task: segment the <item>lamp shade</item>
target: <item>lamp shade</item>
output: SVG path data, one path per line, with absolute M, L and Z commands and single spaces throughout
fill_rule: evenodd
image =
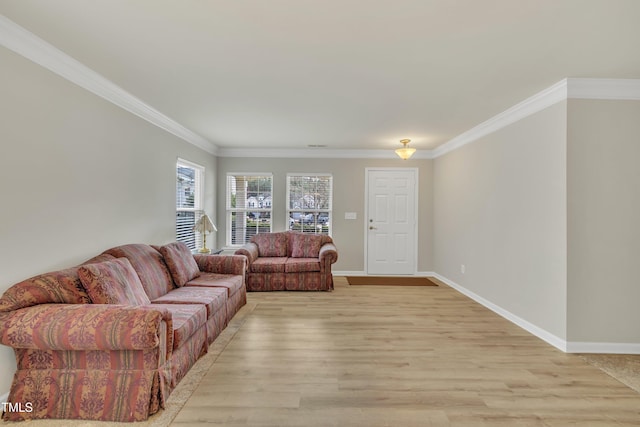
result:
M 410 141 L 409 139 L 404 139 L 399 142 L 403 144 L 403 148 L 396 149 L 395 152 L 401 159 L 406 160 L 410 158 L 416 151 L 416 149 L 414 148 L 408 148 L 407 145 Z
M 194 232 L 195 231 L 202 233 L 208 233 L 213 231 L 217 231 L 216 227 L 208 216 L 209 215 L 203 214 L 198 220 L 195 224 L 194 228 Z

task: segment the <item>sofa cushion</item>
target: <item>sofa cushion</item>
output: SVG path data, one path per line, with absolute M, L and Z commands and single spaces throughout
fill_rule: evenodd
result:
M 117 258 L 109 254 L 103 253 L 100 254 L 95 256 L 83 262 L 81 265 L 97 263 L 112 260 Z
M 176 286 L 180 287 L 189 281 L 197 277 L 200 273 L 198 266 L 189 248 L 182 242 L 173 242 L 159 248 L 159 252 L 162 254 Z
M 255 243 L 258 247 L 259 257 L 287 257 L 287 246 L 288 238 L 287 233 L 283 232 L 278 233 L 263 233 L 254 235 L 251 239 L 251 242 Z
M 92 263 L 81 266 L 78 270 L 78 274 L 82 283 L 93 303 L 100 304 L 146 305 L 150 303 L 138 276 L 128 259 L 124 258 L 115 259 L 98 263 Z
M 172 315 L 173 337 L 173 350 L 179 347 L 200 328 L 205 326 L 207 318 L 207 311 L 205 306 L 200 304 L 153 304 L 153 307 L 164 308 L 168 310 Z
M 320 264 L 319 260 L 316 256 L 315 258 L 288 258 L 285 267 L 285 273 L 304 272 L 320 272 Z
M 244 277 L 241 275 L 235 275 L 212 273 L 201 273 L 200 276 L 188 282 L 185 287 L 193 286 L 208 287 L 215 287 L 227 289 L 227 297 L 229 298 L 244 287 Z
M 39 275 L 22 281 L 12 286 L 5 291 L 0 299 L 0 312 L 7 312 L 40 304 L 54 303 L 77 304 L 87 304 L 92 302 L 83 286 L 78 275 L 78 267 L 71 268 L 52 272 Z
M 144 288 L 149 298 L 154 299 L 159 297 L 167 293 L 174 288 L 173 280 L 161 254 L 156 250 L 150 246 L 145 244 L 129 244 L 112 248 L 104 252 L 119 258 L 124 257 L 128 259 L 137 273 Z
M 152 304 L 204 304 L 207 309 L 207 318 L 209 318 L 215 313 L 220 310 L 225 310 L 225 318 L 226 316 L 226 310 L 227 292 L 226 288 L 220 287 L 193 287 L 185 286 L 171 291 L 167 294 L 152 301 Z
M 288 257 L 260 257 L 251 264 L 249 268 L 250 272 L 259 273 L 276 273 L 285 271 L 285 265 L 287 261 Z
M 318 258 L 321 247 L 326 243 L 331 242 L 331 238 L 325 235 L 321 235 L 298 233 L 291 233 L 290 238 L 291 252 L 291 256 L 295 258 Z

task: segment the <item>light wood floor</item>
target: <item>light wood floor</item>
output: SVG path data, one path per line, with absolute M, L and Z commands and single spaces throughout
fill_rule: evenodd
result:
M 349 286 L 343 278 L 336 278 L 336 291 L 329 293 L 250 293 L 247 319 L 209 370 L 194 393 L 173 421 L 174 426 L 224 425 L 229 426 L 496 426 L 640 426 L 640 395 L 575 355 L 565 354 L 446 286 L 418 287 Z

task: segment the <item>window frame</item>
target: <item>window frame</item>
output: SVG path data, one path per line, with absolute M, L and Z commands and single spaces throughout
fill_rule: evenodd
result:
M 225 246 L 231 248 L 237 248 L 242 246 L 249 241 L 249 234 L 247 231 L 247 219 L 250 213 L 269 213 L 268 233 L 273 231 L 273 200 L 274 178 L 273 173 L 267 172 L 229 172 L 226 174 L 225 195 L 225 207 L 226 231 Z M 232 196 L 230 182 L 230 177 L 259 178 L 268 178 L 270 181 L 270 192 L 271 202 L 268 207 L 252 207 L 248 206 L 242 207 L 231 207 Z M 234 238 L 233 233 L 233 225 L 234 221 L 238 221 L 238 218 L 233 218 L 234 214 L 240 214 L 245 213 L 244 226 L 244 242 L 240 243 L 233 243 Z M 260 231 L 261 226 L 258 223 L 255 234 L 263 233 L 266 231 Z
M 194 218 L 194 224 L 204 212 L 203 207 L 205 176 L 206 170 L 204 166 L 198 164 L 181 158 L 177 158 L 175 169 L 176 171 L 176 214 L 175 233 L 176 241 L 184 242 L 191 249 L 195 249 L 202 246 L 202 234 L 193 231 L 193 239 L 185 239 L 180 231 L 180 227 L 178 221 L 178 212 L 191 213 L 192 211 Z M 194 176 L 193 207 L 186 207 L 180 206 L 179 199 L 181 195 L 178 187 L 179 171 L 180 168 L 188 168 L 194 170 Z
M 309 234 L 324 234 L 331 236 L 332 231 L 333 213 L 333 173 L 317 173 L 295 172 L 291 172 L 286 174 L 286 217 L 288 222 L 287 229 L 294 231 L 301 231 Z M 329 178 L 328 195 L 328 208 L 308 208 L 292 209 L 291 198 L 291 177 L 311 178 L 318 177 Z M 310 231 L 310 227 L 305 227 L 305 219 L 299 230 L 295 230 L 295 223 L 292 224 L 292 213 L 309 214 L 313 214 L 313 233 Z M 328 213 L 328 222 L 325 224 L 327 229 L 325 234 L 323 224 L 318 224 L 318 218 L 321 213 Z M 308 194 L 302 194 L 303 199 Z

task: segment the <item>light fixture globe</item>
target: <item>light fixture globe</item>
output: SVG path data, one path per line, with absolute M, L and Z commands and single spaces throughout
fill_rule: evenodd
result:
M 403 144 L 403 148 L 396 149 L 395 152 L 401 159 L 406 160 L 410 158 L 416 151 L 416 149 L 414 148 L 408 148 L 407 145 L 410 141 L 409 139 L 404 139 L 399 141 L 401 142 L 399 143 Z

